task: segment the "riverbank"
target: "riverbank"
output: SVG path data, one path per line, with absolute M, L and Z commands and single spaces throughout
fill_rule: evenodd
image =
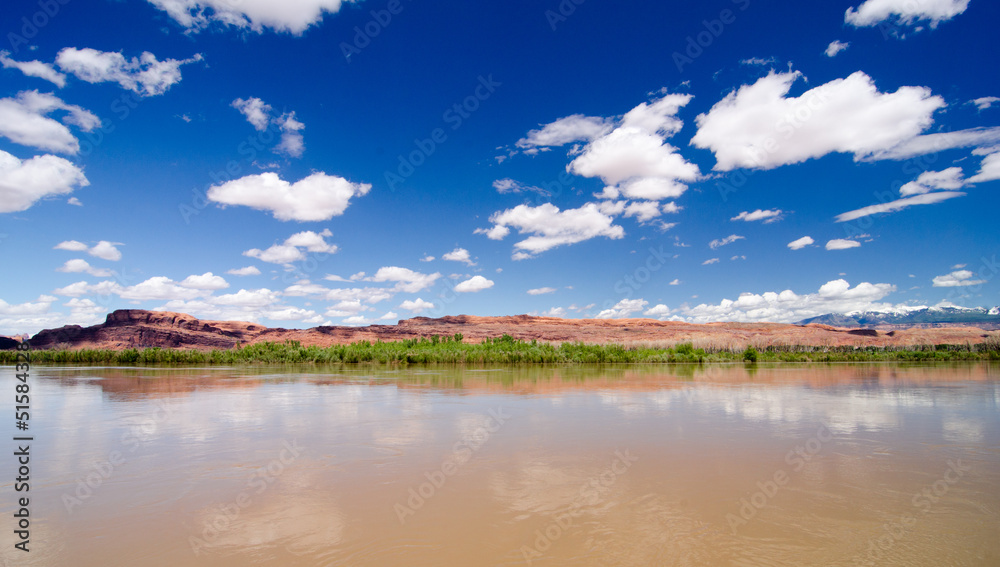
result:
M 361 364 L 366 363 L 399 365 L 443 363 L 450 364 L 683 363 L 736 362 L 909 362 L 934 361 L 1000 360 L 1000 341 L 993 338 L 978 344 L 952 345 L 943 344 L 906 347 L 883 347 L 776 345 L 760 348 L 750 346 L 744 349 L 720 348 L 695 348 L 691 342 L 669 346 L 568 343 L 554 344 L 516 339 L 510 335 L 484 339 L 477 343 L 466 343 L 460 334 L 386 342 L 359 341 L 348 344 L 325 346 L 305 346 L 296 341 L 262 342 L 226 349 L 205 350 L 149 348 L 57 350 L 32 350 L 30 357 L 33 364 L 115 364 L 119 365 L 182 364 L 230 365 L 237 364 Z M 18 355 L 15 351 L 0 351 L 0 364 L 14 364 Z

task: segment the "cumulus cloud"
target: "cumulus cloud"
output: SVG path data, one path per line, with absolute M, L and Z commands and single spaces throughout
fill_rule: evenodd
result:
M 270 114 L 273 108 L 259 98 L 251 97 L 247 99 L 237 98 L 231 104 L 232 107 L 238 110 L 257 131 L 265 131 L 271 119 Z
M 476 264 L 471 259 L 468 250 L 461 248 L 457 248 L 443 255 L 441 259 L 452 261 L 462 262 L 470 266 L 474 266 Z
M 65 87 L 66 77 L 64 74 L 60 73 L 50 64 L 35 60 L 33 61 L 16 61 L 11 59 L 9 51 L 0 51 L 0 63 L 5 68 L 13 68 L 19 70 L 25 75 L 40 78 L 51 82 L 60 88 Z
M 469 279 L 461 282 L 454 287 L 454 291 L 460 293 L 478 292 L 490 288 L 494 286 L 494 282 L 480 275 L 476 275 Z
M 231 275 L 240 276 L 247 276 L 260 275 L 261 271 L 257 267 L 253 266 L 249 266 L 240 268 L 228 270 L 227 273 Z
M 798 250 L 807 246 L 814 244 L 814 239 L 809 236 L 805 236 L 788 243 L 787 246 L 792 250 Z
M 154 6 L 165 12 L 179 24 L 191 31 L 196 32 L 204 29 L 213 23 L 240 28 L 245 28 L 261 34 L 266 27 L 278 32 L 288 32 L 299 36 L 310 26 L 318 23 L 325 13 L 337 13 L 343 4 L 342 0 L 297 0 L 293 2 L 275 2 L 271 0 L 243 0 L 236 2 L 229 0 L 147 0 Z
M 364 183 L 353 183 L 343 178 L 318 172 L 292 184 L 271 171 L 260 174 L 247 176 L 211 187 L 207 193 L 208 200 L 225 205 L 240 205 L 271 212 L 276 219 L 284 221 L 324 221 L 343 214 L 353 197 L 362 196 L 370 191 L 372 185 Z
M 74 240 L 60 242 L 53 249 L 80 252 L 85 252 L 92 256 L 106 260 L 113 261 L 117 261 L 121 259 L 122 255 L 116 244 L 108 241 L 102 240 L 91 248 L 87 244 Z
M 946 200 L 967 195 L 963 192 L 947 191 L 940 192 L 921 194 L 892 201 L 880 204 L 872 205 L 837 215 L 836 222 L 844 222 L 875 214 L 894 212 L 905 209 L 911 206 L 933 204 Z
M 86 260 L 80 259 L 73 259 L 65 262 L 64 265 L 56 269 L 56 271 L 68 273 L 85 273 L 97 277 L 109 277 L 115 273 L 110 270 L 96 268 L 90 265 Z
M 996 103 L 1000 102 L 1000 97 L 988 96 L 990 97 L 983 97 L 972 100 L 970 103 L 976 105 L 978 110 L 985 110 L 990 108 Z
M 89 48 L 80 49 L 72 47 L 62 49 L 57 55 L 56 63 L 62 70 L 90 83 L 111 82 L 117 83 L 123 88 L 134 92 L 142 96 L 152 96 L 161 95 L 182 79 L 180 66 L 203 60 L 201 53 L 184 60 L 167 59 L 161 62 L 151 52 L 144 52 L 137 58 L 127 59 L 121 52 L 105 52 Z
M 963 13 L 968 8 L 969 0 L 867 0 L 856 8 L 848 8 L 845 14 L 845 22 L 856 27 L 867 27 L 891 20 L 902 25 L 913 25 L 923 21 L 928 21 L 931 28 L 935 28 L 940 23 L 951 19 Z
M 296 120 L 294 112 L 289 112 L 278 119 L 278 125 L 282 132 L 281 139 L 277 147 L 278 151 L 292 157 L 300 157 L 304 151 L 304 144 L 303 137 L 299 130 L 306 128 L 304 124 Z
M 842 42 L 838 40 L 835 40 L 829 44 L 824 52 L 826 56 L 831 58 L 835 56 L 842 51 L 847 49 L 849 46 L 849 42 Z
M 971 279 L 975 274 L 969 270 L 957 270 L 945 275 L 937 276 L 932 279 L 933 287 L 960 287 L 980 285 L 986 283 L 986 280 L 975 280 Z
M 393 266 L 380 268 L 372 277 L 366 279 L 367 281 L 380 282 L 397 282 L 393 290 L 409 293 L 415 293 L 421 291 L 430 287 L 441 277 L 441 273 L 426 274 L 405 268 Z
M 264 250 L 253 248 L 242 253 L 246 256 L 256 258 L 264 262 L 280 264 L 289 264 L 306 258 L 305 252 L 333 254 L 337 252 L 338 246 L 326 242 L 325 238 L 332 236 L 332 232 L 327 229 L 319 233 L 311 231 L 305 231 L 294 234 L 288 238 L 281 244 L 276 244 Z
M 532 295 L 540 295 L 553 293 L 557 291 L 557 289 L 552 287 L 544 287 L 540 288 L 536 288 L 527 290 L 527 294 Z
M 67 104 L 56 96 L 32 90 L 19 92 L 15 98 L 0 98 L 0 135 L 18 144 L 45 150 L 75 155 L 80 149 L 79 142 L 65 124 L 73 125 L 84 131 L 88 132 L 101 125 L 100 119 L 92 113 L 78 106 Z M 55 111 L 66 111 L 61 123 L 47 116 Z
M 533 235 L 515 244 L 515 249 L 521 253 L 515 255 L 519 258 L 526 258 L 561 245 L 576 243 L 600 236 L 618 240 L 624 236 L 624 228 L 613 224 L 613 217 L 601 211 L 601 207 L 594 203 L 588 203 L 578 208 L 563 211 L 549 202 L 536 207 L 523 204 L 508 210 L 495 212 L 489 219 L 495 226 L 489 229 L 479 229 L 475 232 L 485 234 L 492 239 L 501 239 L 510 232 L 510 227 L 518 229 L 519 233 Z
M 978 183 L 1000 179 L 1000 149 L 994 148 L 992 152 L 984 155 L 979 172 L 966 180 L 970 183 Z M 975 151 L 972 153 L 976 154 L 979 153 Z
M 661 215 L 662 212 L 659 203 L 652 201 L 639 201 L 629 203 L 624 210 L 624 216 L 626 218 L 635 216 L 639 222 L 645 223 Z
M 860 247 L 860 243 L 854 240 L 844 239 L 832 239 L 827 242 L 825 246 L 826 250 L 841 250 Z
M 648 303 L 646 300 L 638 299 L 624 299 L 620 301 L 611 308 L 600 311 L 596 317 L 600 319 L 627 318 L 643 310 Z
M 875 303 L 896 290 L 895 286 L 883 283 L 875 284 L 864 282 L 852 288 L 846 280 L 838 279 L 829 282 L 820 287 L 816 294 L 798 295 L 789 289 L 781 292 L 766 292 L 762 294 L 742 293 L 737 300 L 724 299 L 717 305 L 702 304 L 694 307 L 678 310 L 690 322 L 703 323 L 717 321 L 758 322 L 792 322 L 829 313 L 842 313 L 869 310 L 887 310 L 891 305 Z
M 51 155 L 40 155 L 24 161 L 0 149 L 0 213 L 23 212 L 40 200 L 50 196 L 70 194 L 75 188 L 89 185 L 89 181 L 78 167 L 64 158 Z
M 922 172 L 915 181 L 907 183 L 900 188 L 900 195 L 905 196 L 928 193 L 933 190 L 953 190 L 961 188 L 965 185 L 962 169 L 958 167 L 951 167 L 939 172 L 931 171 Z
M 716 239 L 712 240 L 709 244 L 710 248 L 714 250 L 726 245 L 730 244 L 739 240 L 745 239 L 745 237 L 743 236 L 733 234 L 721 239 Z
M 764 210 L 758 209 L 752 212 L 744 211 L 729 220 L 734 221 L 742 220 L 747 222 L 751 222 L 760 220 L 764 220 L 765 224 L 780 220 L 780 218 L 783 213 L 780 209 L 772 210 Z
M 532 130 L 523 138 L 516 142 L 516 146 L 523 149 L 560 146 L 574 142 L 592 140 L 607 133 L 612 127 L 609 120 L 601 117 L 593 117 L 575 114 L 557 120 L 544 126 L 540 129 Z
M 404 300 L 398 307 L 409 311 L 412 313 L 418 313 L 435 307 L 433 303 L 424 300 L 418 297 L 416 300 Z
M 714 170 L 727 171 L 741 167 L 767 169 L 802 162 L 836 152 L 853 154 L 856 161 L 869 158 L 912 140 L 933 123 L 933 113 L 946 105 L 944 100 L 923 87 L 902 87 L 893 93 L 880 93 L 869 76 L 859 71 L 844 79 L 837 79 L 809 90 L 798 97 L 787 97 L 792 84 L 802 76 L 800 72 L 772 73 L 750 85 L 744 85 L 713 106 L 708 113 L 696 117 L 698 130 L 691 142 L 695 147 L 713 150 L 717 161 Z
M 224 280 L 221 276 L 214 275 L 211 271 L 204 274 L 200 275 L 191 275 L 178 283 L 179 286 L 191 289 L 202 290 L 217 290 L 229 287 L 229 283 Z

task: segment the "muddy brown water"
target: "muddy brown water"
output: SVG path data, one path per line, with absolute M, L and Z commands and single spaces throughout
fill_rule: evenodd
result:
M 0 368 L 2 429 L 8 449 L 0 459 L 0 555 L 6 565 L 43 566 L 313 565 L 377 566 L 651 565 L 710 566 L 1000 565 L 1000 364 L 976 363 L 923 366 L 864 364 L 759 366 L 572 366 L 499 368 L 425 367 L 419 369 L 288 367 L 216 368 L 34 368 L 31 376 L 30 491 L 15 492 L 17 472 L 12 367 Z M 28 554 L 16 548 L 19 498 L 29 496 Z

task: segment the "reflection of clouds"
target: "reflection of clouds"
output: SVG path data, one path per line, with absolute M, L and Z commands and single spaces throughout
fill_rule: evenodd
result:
M 309 489 L 321 485 L 321 469 L 309 467 L 297 461 L 289 464 L 260 495 L 254 488 L 244 486 L 244 493 L 251 499 L 245 507 L 238 508 L 235 493 L 230 499 L 207 506 L 197 512 L 194 537 L 203 538 L 209 544 L 206 550 L 208 554 L 237 555 L 253 555 L 281 549 L 293 554 L 316 554 L 341 542 L 345 525 L 344 516 L 329 493 Z M 227 516 L 222 511 L 223 506 L 240 509 L 238 513 Z M 203 530 L 214 523 L 221 529 L 217 532 Z
M 984 437 L 982 424 L 971 420 L 947 416 L 944 418 L 942 423 L 943 435 L 946 440 L 959 443 L 982 443 Z
M 627 417 L 638 416 L 646 413 L 646 408 L 645 403 L 649 401 L 648 394 L 627 392 L 602 391 L 598 394 L 600 401 L 604 404 L 612 406 L 618 409 Z

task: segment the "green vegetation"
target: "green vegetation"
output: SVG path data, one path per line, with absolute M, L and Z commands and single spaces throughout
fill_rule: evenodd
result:
M 519 340 L 507 334 L 475 344 L 462 342 L 461 333 L 453 336 L 438 336 L 392 342 L 374 342 L 365 341 L 327 347 L 304 347 L 293 341 L 282 343 L 258 343 L 226 350 L 202 351 L 153 348 L 120 350 L 36 350 L 31 352 L 32 363 L 46 364 L 144 365 L 161 364 L 193 364 L 216 365 L 313 363 L 317 364 L 364 363 L 406 365 L 442 363 L 457 364 L 669 363 L 738 362 L 855 362 L 886 361 L 905 362 L 983 360 L 1000 360 L 1000 341 L 994 338 L 980 344 L 952 345 L 926 345 L 904 349 L 893 347 L 816 347 L 790 346 L 748 347 L 743 351 L 732 348 L 696 348 L 689 342 L 668 347 L 639 345 L 564 343 L 560 345 Z M 0 364 L 15 364 L 16 351 L 0 351 Z

